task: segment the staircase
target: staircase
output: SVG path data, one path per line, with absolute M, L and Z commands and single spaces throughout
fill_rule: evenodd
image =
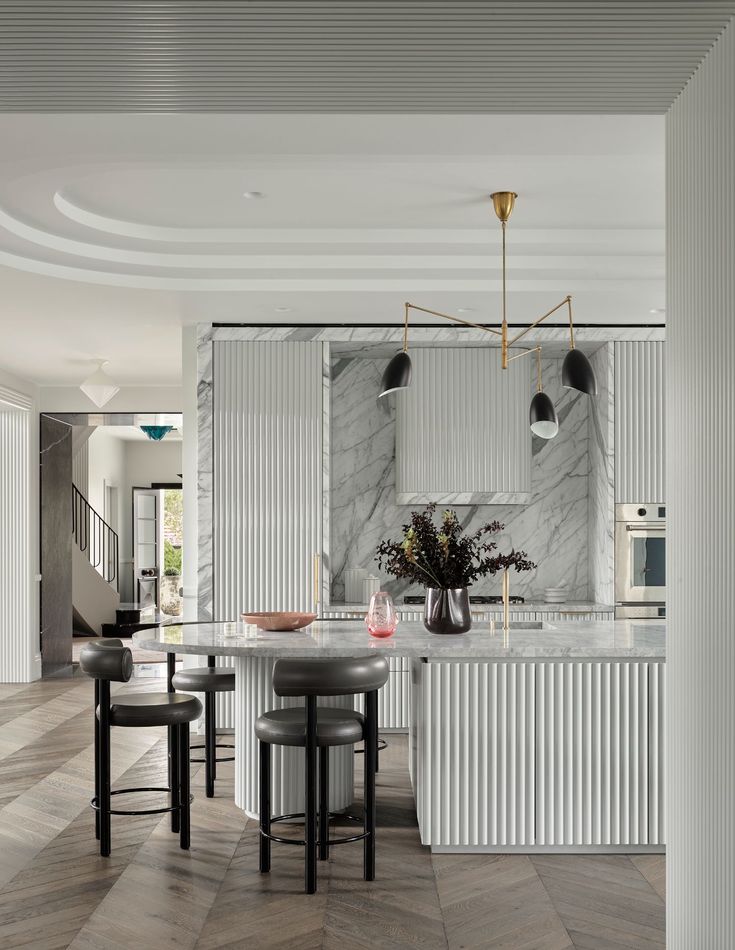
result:
M 120 602 L 119 589 L 119 542 L 118 535 L 90 504 L 76 486 L 72 484 L 72 576 L 74 621 L 75 629 L 97 636 L 102 635 L 102 627 L 114 617 Z

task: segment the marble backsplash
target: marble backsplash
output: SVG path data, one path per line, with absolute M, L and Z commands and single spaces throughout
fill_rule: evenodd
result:
M 497 538 L 500 550 L 523 549 L 538 566 L 535 571 L 524 574 L 511 573 L 511 592 L 532 599 L 542 599 L 544 587 L 567 583 L 570 601 L 589 598 L 588 482 L 589 478 L 589 397 L 561 387 L 561 361 L 544 359 L 543 372 L 545 389 L 556 405 L 560 423 L 559 435 L 549 442 L 533 437 L 531 502 L 522 506 L 455 506 L 464 526 L 474 529 L 486 521 L 499 520 L 506 528 Z M 373 556 L 381 539 L 398 537 L 412 507 L 395 505 L 395 398 L 376 399 L 386 359 L 334 356 L 331 366 L 331 459 L 330 550 L 332 570 L 331 601 L 337 603 L 344 599 L 344 569 L 358 566 L 379 574 Z M 381 576 L 382 586 L 396 597 L 421 590 L 398 579 Z M 500 578 L 488 577 L 473 585 L 474 593 L 500 593 Z M 529 399 L 535 387 L 529 367 Z

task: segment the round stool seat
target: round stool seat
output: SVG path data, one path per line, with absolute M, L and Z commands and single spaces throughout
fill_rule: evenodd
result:
M 296 707 L 269 711 L 259 716 L 255 724 L 255 733 L 258 739 L 265 743 L 288 746 L 304 747 L 306 743 L 306 714 L 305 707 Z M 338 746 L 360 742 L 364 737 L 365 718 L 362 714 L 350 710 L 325 707 L 317 707 L 317 746 Z
M 131 727 L 158 726 L 174 726 L 192 722 L 202 714 L 202 705 L 198 698 L 182 693 L 129 693 L 113 698 L 110 703 L 109 725 Z
M 233 668 L 219 668 L 200 667 L 188 669 L 182 669 L 175 674 L 172 679 L 173 688 L 195 692 L 229 692 L 235 690 L 235 674 Z

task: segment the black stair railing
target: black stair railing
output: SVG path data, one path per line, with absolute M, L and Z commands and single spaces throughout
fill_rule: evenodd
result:
M 89 503 L 76 486 L 72 484 L 72 532 L 74 541 L 87 558 L 92 567 L 110 584 L 119 590 L 119 566 L 118 535 Z

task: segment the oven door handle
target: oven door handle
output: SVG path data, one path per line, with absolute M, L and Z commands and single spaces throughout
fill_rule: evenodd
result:
M 666 530 L 665 526 L 652 525 L 640 524 L 635 525 L 626 525 L 626 531 L 630 532 L 635 531 L 664 531 Z

